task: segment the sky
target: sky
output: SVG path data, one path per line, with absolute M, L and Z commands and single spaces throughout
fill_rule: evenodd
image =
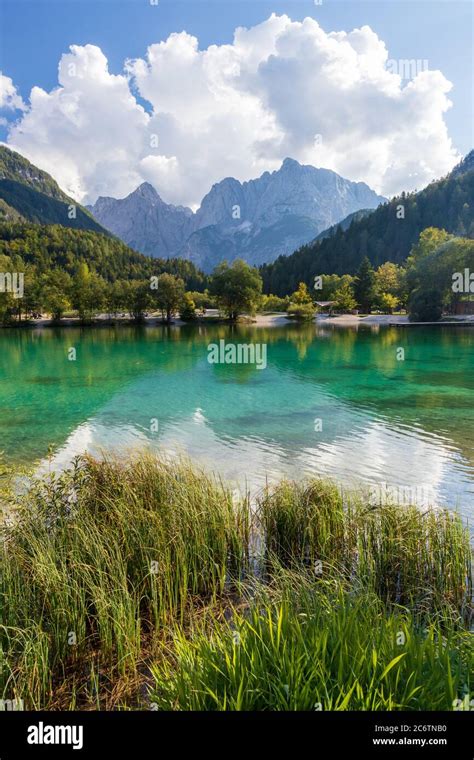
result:
M 334 170 L 353 181 L 363 181 L 387 197 L 403 190 L 419 189 L 449 171 L 473 146 L 473 4 L 465 0 L 368 0 L 277 1 L 253 0 L 147 0 L 0 0 L 0 139 L 52 174 L 64 190 L 83 203 L 93 203 L 99 195 L 123 197 L 144 181 L 151 182 L 166 202 L 197 207 L 212 184 L 229 175 L 243 181 L 277 169 L 285 157 Z

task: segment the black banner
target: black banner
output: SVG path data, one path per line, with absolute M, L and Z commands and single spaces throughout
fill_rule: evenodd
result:
M 293 744 L 295 752 L 309 749 L 315 757 L 324 749 L 325 754 L 333 751 L 338 758 L 341 752 L 360 753 L 364 756 L 379 757 L 455 758 L 461 760 L 473 758 L 473 715 L 468 711 L 404 713 L 323 713 L 178 713 L 142 712 L 0 712 L 0 760 L 17 760 L 25 755 L 29 757 L 88 758 L 104 757 L 104 752 L 133 757 L 153 749 L 153 756 L 172 751 L 179 757 L 185 752 L 215 754 L 216 748 L 220 751 L 265 752 L 287 748 L 289 743 Z

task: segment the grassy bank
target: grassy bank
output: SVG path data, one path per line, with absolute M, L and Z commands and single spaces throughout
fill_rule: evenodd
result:
M 472 689 L 473 638 L 468 632 L 472 588 L 468 536 L 457 516 L 396 506 L 370 507 L 321 480 L 305 484 L 284 483 L 263 494 L 254 510 L 245 500 L 237 503 L 222 484 L 182 463 L 172 465 L 144 456 L 125 463 L 82 458 L 70 472 L 39 481 L 15 504 L 15 523 L 2 527 L 0 563 L 0 699 L 22 699 L 26 709 L 447 709 Z
M 158 709 L 203 710 L 435 710 L 450 710 L 459 692 L 469 691 L 469 671 L 472 648 L 468 640 L 469 634 L 450 626 L 443 627 L 433 624 L 421 629 L 409 613 L 403 609 L 387 611 L 379 599 L 368 593 L 354 594 L 337 582 L 320 581 L 317 593 L 309 579 L 298 574 L 280 580 L 276 589 L 263 588 L 244 612 L 235 611 L 230 622 L 219 626 L 200 624 L 191 639 L 178 630 L 169 661 L 151 668 L 156 679 L 152 698 Z

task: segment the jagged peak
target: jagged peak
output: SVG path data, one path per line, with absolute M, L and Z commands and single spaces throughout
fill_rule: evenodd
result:
M 281 169 L 288 168 L 294 168 L 296 167 L 301 168 L 302 166 L 298 161 L 290 157 L 286 157 L 283 161 L 282 164 Z
M 150 200 L 162 200 L 152 184 L 146 181 L 139 185 L 130 195 L 133 196 L 140 196 L 146 198 Z
M 339 177 L 345 181 L 350 181 L 333 171 L 333 170 L 322 167 L 316 167 L 311 164 L 302 164 L 297 160 L 287 156 L 283 161 L 281 167 L 276 171 L 271 174 L 273 175 L 282 173 L 309 174 L 315 176 L 327 176 L 331 175 L 335 177 Z

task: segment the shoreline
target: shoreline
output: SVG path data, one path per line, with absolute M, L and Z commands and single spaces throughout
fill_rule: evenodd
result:
M 45 318 L 16 322 L 9 325 L 1 325 L 0 329 L 34 329 L 76 327 L 85 328 L 108 327 L 121 325 L 130 326 L 159 326 L 163 327 L 210 324 L 264 327 L 305 324 L 328 325 L 339 327 L 380 326 L 396 327 L 437 326 L 474 326 L 474 315 L 467 317 L 452 317 L 434 322 L 410 322 L 407 315 L 374 314 L 366 315 L 338 315 L 316 314 L 314 319 L 300 322 L 288 317 L 285 312 L 258 314 L 254 316 L 243 315 L 237 322 L 232 323 L 227 319 L 218 315 L 218 311 L 209 309 L 207 315 L 198 317 L 192 321 L 184 321 L 178 317 L 169 322 L 156 315 L 144 317 L 141 321 L 136 321 L 128 317 L 119 317 L 110 319 L 107 315 L 99 315 L 92 322 L 81 323 L 78 317 L 65 318 L 58 322 Z

